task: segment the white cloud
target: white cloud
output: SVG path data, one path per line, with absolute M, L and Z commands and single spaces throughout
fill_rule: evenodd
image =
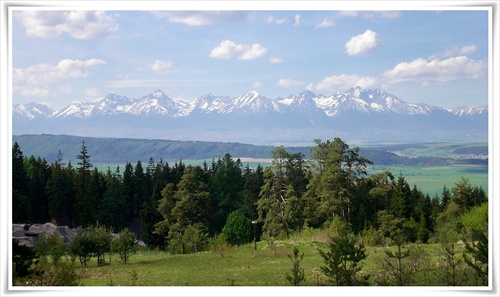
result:
M 218 47 L 216 47 L 210 52 L 209 56 L 213 58 L 224 59 L 229 59 L 235 57 L 241 60 L 250 60 L 259 58 L 263 56 L 267 53 L 267 49 L 261 45 L 257 43 L 250 45 L 241 44 L 237 44 L 233 41 L 229 40 L 223 40 Z
M 399 18 L 401 15 L 400 11 L 356 11 L 346 10 L 340 12 L 341 17 L 342 16 L 351 17 L 356 17 L 360 16 L 365 19 L 392 19 Z
M 254 82 L 252 86 L 254 90 L 257 89 L 261 88 L 263 85 L 261 82 Z
M 307 89 L 312 91 L 319 92 L 323 92 L 332 93 L 340 90 L 341 91 L 348 89 L 354 86 L 359 86 L 363 88 L 369 88 L 375 85 L 377 81 L 376 78 L 370 77 L 363 77 L 356 75 L 351 75 L 343 74 L 341 75 L 335 75 L 327 77 L 317 83 L 312 83 L 307 86 Z
M 404 62 L 397 64 L 394 68 L 383 73 L 384 80 L 391 84 L 409 81 L 414 81 L 424 85 L 435 83 L 443 83 L 465 78 L 470 79 L 479 79 L 485 77 L 487 70 L 487 62 L 470 59 L 464 56 L 459 56 L 441 60 L 438 59 L 428 60 L 421 58 L 416 59 L 410 62 Z
M 299 86 L 304 84 L 304 82 L 300 81 L 283 78 L 279 80 L 276 85 L 280 87 L 288 88 L 290 87 Z
M 347 54 L 351 56 L 360 55 L 366 54 L 371 52 L 378 47 L 379 43 L 378 36 L 376 32 L 367 29 L 364 33 L 353 37 L 345 44 Z
M 301 16 L 300 14 L 296 14 L 294 17 L 294 26 L 299 26 L 301 21 Z
M 285 60 L 282 58 L 273 57 L 269 59 L 269 62 L 273 64 L 281 63 Z
M 164 74 L 172 72 L 172 66 L 173 66 L 172 62 L 168 61 L 156 60 L 151 64 L 150 63 L 149 67 L 153 72 L 160 73 Z
M 152 11 L 151 13 L 155 16 L 160 19 L 165 18 L 169 21 L 175 23 L 180 23 L 185 25 L 194 26 L 205 26 L 220 22 L 236 21 L 241 20 L 245 18 L 247 13 L 244 11 L 210 11 Z
M 360 11 L 346 10 L 342 10 L 344 11 L 340 11 L 340 15 L 350 17 L 357 17 L 360 13 Z
M 322 22 L 317 24 L 316 27 L 317 28 L 326 28 L 335 26 L 335 22 L 332 20 L 328 18 L 324 18 Z
M 269 24 L 273 24 L 280 25 L 286 24 L 288 21 L 289 20 L 285 17 L 286 18 L 276 18 L 272 16 L 266 16 L 265 18 L 265 22 Z
M 106 64 L 106 61 L 100 59 L 76 60 L 65 59 L 60 61 L 57 65 L 51 65 L 47 63 L 34 65 L 27 68 L 13 68 L 13 90 L 25 96 L 32 96 L 43 97 L 49 95 L 49 86 L 58 81 L 70 78 L 74 79 L 88 76 L 88 69 L 99 65 Z
M 450 57 L 466 55 L 471 54 L 475 52 L 477 48 L 477 46 L 473 45 L 464 45 L 466 46 L 458 47 L 454 47 L 445 49 L 444 51 L 430 56 L 429 59 L 434 60 L 432 59 L 437 59 L 441 57 Z
M 107 35 L 117 30 L 118 26 L 113 18 L 107 15 L 102 11 L 88 11 L 84 10 L 74 11 L 57 11 L 33 10 L 31 11 L 20 11 L 15 14 L 20 20 L 25 29 L 27 35 L 33 37 L 39 37 L 43 38 L 60 36 L 63 32 L 76 39 L 90 39 Z
M 102 96 L 100 90 L 97 88 L 88 88 L 90 89 L 86 89 L 85 92 L 86 96 L 90 98 L 97 98 Z

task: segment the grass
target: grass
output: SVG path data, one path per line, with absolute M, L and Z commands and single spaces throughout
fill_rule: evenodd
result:
M 329 232 L 325 230 L 307 230 L 284 241 L 262 241 L 257 243 L 257 251 L 252 243 L 236 247 L 227 247 L 221 250 L 182 255 L 173 255 L 165 252 L 145 250 L 139 252 L 131 257 L 129 263 L 123 264 L 115 258 L 110 265 L 98 267 L 95 259 L 85 268 L 78 268 L 77 272 L 80 277 L 80 283 L 84 286 L 223 286 L 291 286 L 284 276 L 291 273 L 292 264 L 288 256 L 292 254 L 293 247 L 297 247 L 304 256 L 301 266 L 305 272 L 306 281 L 301 285 L 308 286 L 318 286 L 330 285 L 326 276 L 321 272 L 320 267 L 324 265 L 323 260 L 318 252 L 318 247 L 323 248 L 325 240 L 329 237 Z M 427 286 L 442 285 L 443 280 L 436 277 L 436 268 L 441 260 L 441 247 L 436 244 L 426 244 L 418 246 L 419 251 L 414 260 L 414 265 L 421 267 L 423 272 L 417 272 L 413 275 L 417 284 Z M 386 247 L 367 247 L 366 252 L 368 256 L 363 262 L 363 270 L 359 273 L 371 275 L 370 285 L 374 285 L 373 278 L 380 275 L 380 264 L 384 262 Z

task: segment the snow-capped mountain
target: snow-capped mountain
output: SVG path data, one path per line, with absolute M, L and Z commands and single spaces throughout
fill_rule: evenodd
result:
M 27 104 L 21 105 L 18 104 L 13 106 L 13 116 L 17 116 L 24 117 L 29 119 L 42 118 L 46 118 L 52 116 L 52 115 L 55 111 L 51 109 L 47 106 L 46 105 L 33 102 Z
M 160 138 L 181 138 L 212 141 L 218 139 L 222 141 L 228 140 L 226 133 L 243 138 L 231 140 L 249 142 L 249 137 L 260 141 L 284 139 L 309 139 L 345 135 L 349 137 L 400 140 L 405 137 L 412 138 L 423 136 L 433 140 L 464 138 L 487 138 L 488 106 L 447 109 L 423 104 L 408 103 L 401 99 L 380 89 L 370 90 L 355 87 L 346 91 L 327 96 L 305 91 L 282 98 L 270 99 L 255 91 L 250 91 L 235 97 L 207 94 L 189 102 L 171 99 L 159 89 L 143 97 L 134 99 L 111 93 L 97 102 L 76 102 L 60 110 L 55 111 L 42 104 L 32 103 L 13 106 L 13 132 L 17 134 L 30 133 L 54 133 L 77 134 L 87 133 L 92 136 L 99 134 L 103 136 L 124 137 L 139 135 Z
M 449 112 L 455 115 L 460 116 L 472 116 L 476 115 L 487 114 L 488 110 L 487 106 L 484 106 L 480 107 L 460 107 L 451 109 L 447 109 Z
M 348 112 L 373 113 L 393 113 L 403 115 L 419 115 L 428 114 L 439 110 L 460 116 L 487 113 L 487 107 L 465 107 L 450 109 L 445 109 L 424 104 L 408 103 L 395 96 L 380 90 L 367 90 L 357 87 L 329 96 L 319 95 L 309 91 L 304 91 L 297 94 L 292 94 L 284 98 L 270 99 L 255 91 L 250 91 L 238 97 L 206 95 L 200 97 L 190 102 L 176 101 L 164 94 L 161 90 L 157 90 L 145 96 L 134 99 L 112 93 L 97 102 L 79 102 L 73 103 L 67 107 L 58 111 L 54 111 L 42 104 L 32 103 L 21 105 L 14 105 L 13 112 L 16 116 L 31 118 L 42 117 L 46 118 L 73 117 L 83 118 L 100 115 L 116 115 L 121 114 L 144 115 L 161 115 L 173 117 L 183 117 L 199 113 L 214 113 L 225 114 L 234 113 L 255 114 L 271 112 L 277 113 L 300 112 L 320 110 L 330 117 L 339 116 Z

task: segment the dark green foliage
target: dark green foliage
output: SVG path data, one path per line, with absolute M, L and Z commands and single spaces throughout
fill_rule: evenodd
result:
M 26 277 L 32 273 L 32 264 L 36 261 L 38 257 L 33 248 L 22 245 L 21 246 L 16 239 L 12 239 L 12 254 L 13 258 L 12 260 L 15 266 L 14 273 L 14 277 Z
M 103 200 L 100 204 L 97 217 L 99 222 L 105 226 L 115 231 L 121 230 L 127 226 L 128 226 L 129 222 L 125 209 L 127 209 L 127 204 L 126 197 L 124 193 L 119 168 L 117 170 L 109 179 L 107 189 L 103 196 Z
M 77 257 L 83 267 L 86 267 L 88 262 L 92 258 L 93 252 L 93 244 L 89 232 L 83 229 L 79 229 L 75 237 L 70 245 L 70 251 L 73 257 Z
M 61 218 L 65 217 L 72 218 L 72 207 L 75 195 L 74 174 L 73 170 L 69 168 L 63 168 L 60 162 L 56 162 L 50 166 L 51 174 L 47 182 L 46 187 L 48 198 L 48 213 L 50 218 Z
M 472 234 L 472 241 L 470 242 L 466 241 L 464 257 L 463 257 L 466 264 L 474 270 L 476 276 L 479 281 L 476 282 L 476 285 L 481 285 L 488 286 L 488 261 L 489 257 L 488 248 L 488 240 L 487 233 L 483 231 L 477 229 L 473 229 Z
M 263 173 L 264 183 L 259 194 L 259 199 L 257 203 L 257 208 L 259 216 L 259 221 L 263 223 L 263 235 L 266 237 L 286 237 L 293 231 L 301 229 L 304 223 L 304 203 L 302 196 L 307 185 L 307 177 L 302 154 L 292 154 L 287 151 L 284 146 L 279 146 L 272 152 L 273 156 L 272 165 L 266 168 Z
M 28 203 L 28 198 L 27 198 L 29 191 L 27 174 L 24 165 L 24 158 L 23 153 L 19 145 L 16 140 L 12 148 L 12 203 L 13 207 L 12 209 L 13 223 L 24 223 L 28 222 L 28 213 L 30 209 L 30 205 Z
M 299 249 L 296 247 L 294 247 L 293 252 L 293 257 L 292 255 L 288 255 L 289 258 L 292 263 L 293 267 L 292 268 L 291 274 L 286 273 L 286 278 L 290 283 L 291 285 L 295 286 L 299 286 L 300 284 L 301 283 L 305 281 L 305 277 L 304 268 L 302 268 L 300 264 L 303 259 L 304 255 L 304 253 L 303 253 L 299 255 Z
M 132 232 L 127 229 L 129 228 L 124 228 L 111 242 L 111 250 L 113 253 L 117 253 L 124 264 L 127 264 L 127 261 L 131 254 L 135 253 L 137 250 L 137 246 L 136 235 Z
M 98 264 L 99 266 L 103 265 L 105 259 L 104 258 L 105 253 L 110 252 L 112 238 L 111 231 L 104 226 L 100 225 L 96 225 L 95 227 L 91 226 L 89 233 L 89 238 L 91 242 L 92 246 L 92 252 L 97 258 Z
M 57 264 L 66 253 L 67 251 L 67 247 L 64 243 L 58 232 L 55 232 L 51 235 L 49 235 L 44 232 L 42 232 L 38 237 L 35 247 L 35 251 L 39 258 L 46 260 L 47 257 L 51 257 L 53 263 Z
M 340 286 L 355 286 L 366 285 L 367 283 L 368 276 L 358 276 L 358 272 L 362 270 L 362 265 L 361 261 L 367 257 L 363 243 L 359 241 L 359 239 L 345 227 L 338 228 L 338 235 L 335 237 L 331 237 L 327 250 L 317 249 L 324 260 L 324 266 L 320 267 L 322 272 L 331 279 L 333 285 Z
M 94 223 L 95 207 L 97 205 L 95 188 L 92 188 L 92 177 L 90 169 L 92 166 L 85 143 L 83 143 L 81 151 L 77 158 L 79 167 L 77 168 L 75 185 L 76 187 L 75 200 L 73 212 L 74 214 L 74 225 L 85 227 Z
M 228 243 L 234 245 L 238 245 L 248 243 L 253 240 L 253 228 L 251 220 L 246 217 L 239 211 L 233 211 L 228 217 L 225 225 L 222 230 L 222 234 L 226 237 Z
M 25 166 L 29 182 L 28 183 L 29 192 L 27 198 L 30 204 L 29 221 L 33 223 L 43 223 L 49 221 L 48 208 L 48 197 L 45 189 L 50 173 L 49 166 L 45 159 L 36 158 L 32 156 L 25 162 Z
M 405 260 L 410 256 L 411 250 L 403 247 L 404 241 L 401 236 L 400 238 L 396 238 L 395 242 L 397 250 L 393 252 L 389 249 L 385 250 L 386 258 L 381 266 L 383 270 L 387 271 L 388 275 L 385 277 L 389 280 L 389 284 L 400 286 L 407 286 L 411 284 L 412 278 L 412 272 L 410 269 L 409 263 Z

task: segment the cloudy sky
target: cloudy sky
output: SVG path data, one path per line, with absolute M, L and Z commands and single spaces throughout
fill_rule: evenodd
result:
M 488 12 L 483 10 L 429 10 L 367 11 L 348 10 L 166 11 L 108 10 L 104 11 L 82 10 L 14 10 L 12 16 L 12 43 L 13 103 L 44 102 L 56 110 L 77 101 L 89 101 L 101 98 L 112 92 L 134 98 L 141 97 L 159 88 L 173 99 L 191 100 L 206 94 L 238 96 L 253 89 L 270 98 L 284 97 L 307 89 L 319 94 L 330 95 L 358 86 L 368 89 L 380 88 L 406 101 L 447 107 L 488 105 Z

